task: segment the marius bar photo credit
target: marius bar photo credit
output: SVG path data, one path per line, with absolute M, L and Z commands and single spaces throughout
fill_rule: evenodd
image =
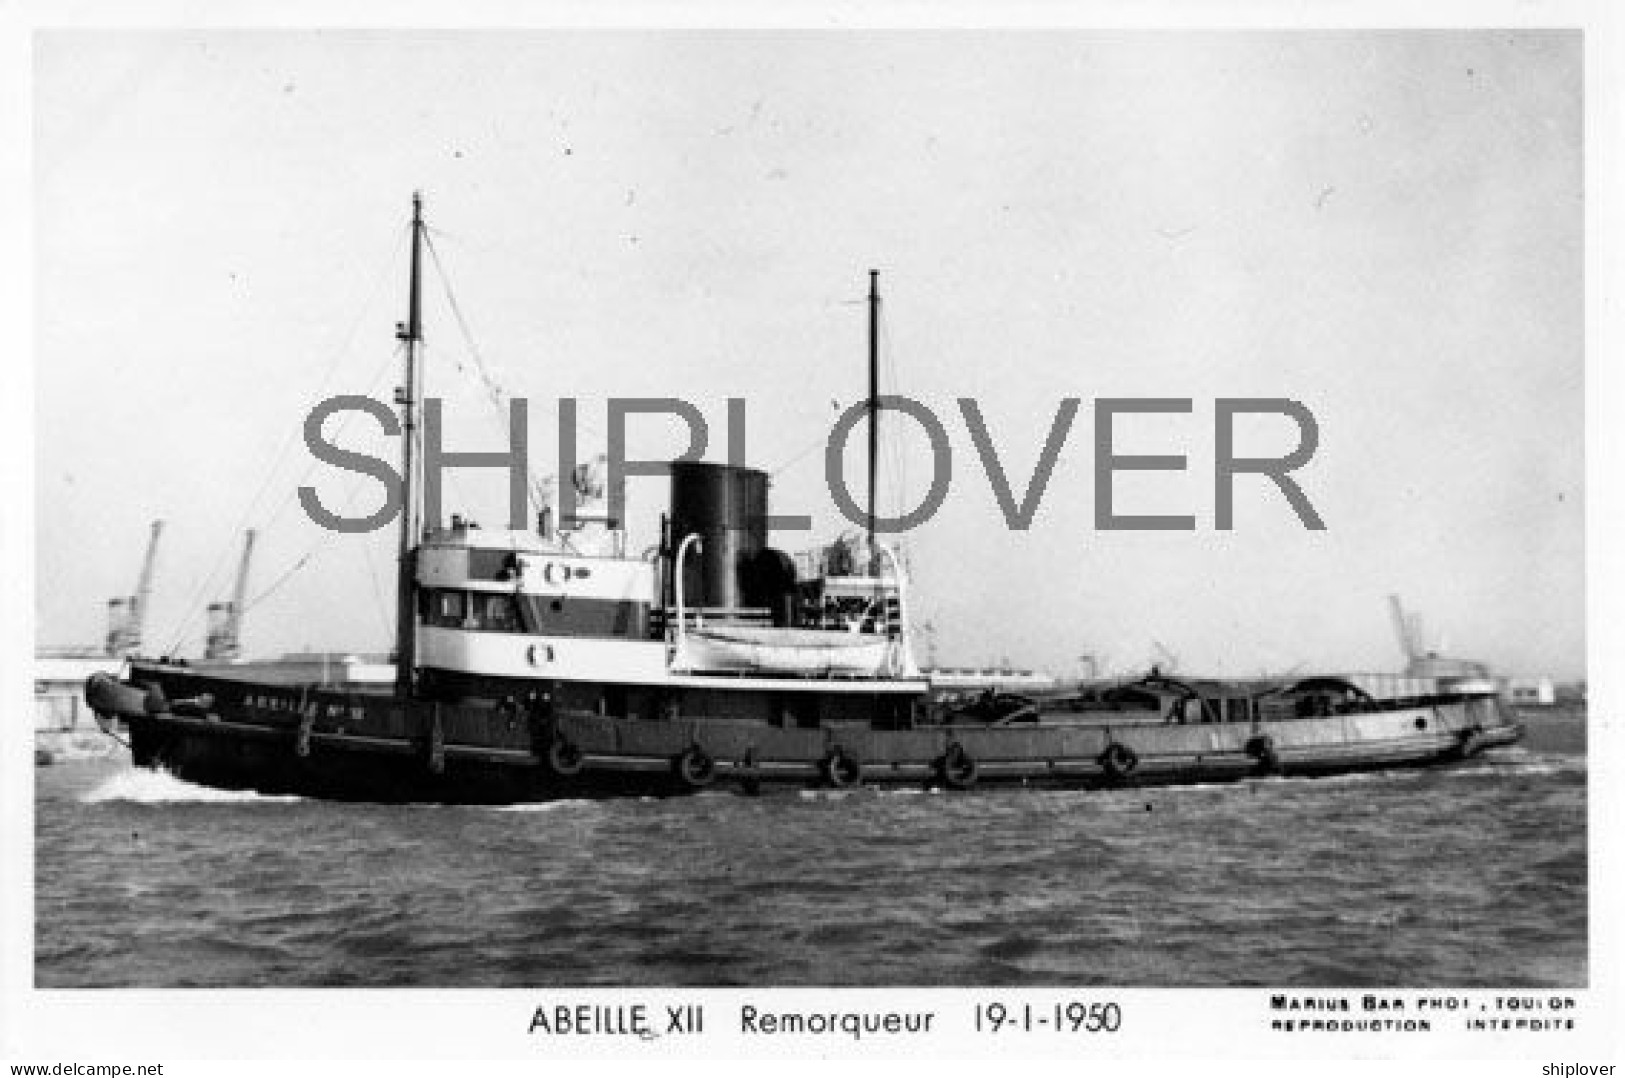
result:
M 1591 1011 L 1585 428 L 1584 36 L 1576 29 L 1124 30 L 922 29 L 40 30 L 33 35 L 34 453 L 33 990 L 162 990 L 181 1009 L 221 988 L 325 989 L 335 1008 L 382 988 L 504 990 L 503 1040 L 466 1049 L 534 1057 L 580 1041 L 720 1045 L 751 1053 L 1064 1043 L 1077 1053 L 1155 1050 L 1218 998 L 1259 1053 L 1471 1050 L 1527 1057 L 1606 1027 Z

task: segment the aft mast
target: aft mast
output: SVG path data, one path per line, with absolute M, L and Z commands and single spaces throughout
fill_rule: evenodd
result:
M 416 613 L 415 590 L 415 545 L 418 539 L 417 494 L 415 479 L 415 438 L 417 405 L 420 389 L 417 376 L 418 351 L 421 345 L 421 249 L 424 228 L 421 213 L 421 192 L 413 192 L 413 207 L 408 320 L 397 327 L 397 336 L 405 345 L 405 384 L 396 392 L 396 402 L 402 408 L 402 464 L 403 498 L 399 539 L 395 691 L 398 697 L 410 697 L 415 683 L 415 645 Z
M 878 425 L 879 408 L 878 399 L 878 323 L 879 302 L 878 283 L 879 271 L 870 269 L 869 318 L 869 336 L 868 453 L 867 472 L 868 494 L 867 537 L 867 554 L 868 564 L 865 569 L 866 575 L 878 575 L 875 531 L 876 511 Z

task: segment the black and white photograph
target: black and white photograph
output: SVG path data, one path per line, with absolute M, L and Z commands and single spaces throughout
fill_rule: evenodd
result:
M 1253 5 L 1195 24 L 1172 9 L 1060 9 L 927 22 L 903 9 L 521 9 L 506 22 L 430 6 L 395 24 L 377 4 L 302 22 L 244 7 L 237 22 L 155 6 L 132 18 L 40 8 L 6 29 L 18 145 L 5 315 L 23 326 L 7 434 L 4 931 L 0 1056 L 18 1073 L 188 1074 L 188 1060 L 491 1060 L 633 1059 L 917 1057 L 1483 1059 L 1574 1078 L 1618 1059 L 1616 929 L 1618 685 L 1608 584 L 1618 549 L 1620 378 L 1600 351 L 1614 194 L 1596 177 L 1618 154 L 1617 54 L 1589 8 L 1532 5 L 1354 24 L 1344 9 L 1310 3 L 1288 23 Z

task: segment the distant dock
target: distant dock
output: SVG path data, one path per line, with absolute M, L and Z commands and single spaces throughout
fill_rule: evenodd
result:
M 104 733 L 84 700 L 85 681 L 94 673 L 118 673 L 124 662 L 97 647 L 43 647 L 36 650 L 34 669 L 35 717 L 34 721 L 36 764 L 47 764 L 69 759 L 117 755 L 126 751 L 118 742 Z

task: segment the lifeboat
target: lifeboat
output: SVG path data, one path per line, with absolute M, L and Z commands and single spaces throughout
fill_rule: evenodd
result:
M 689 628 L 684 634 L 684 643 L 673 668 L 710 672 L 751 672 L 806 676 L 885 676 L 900 672 L 899 646 L 892 638 L 864 633 L 764 626 L 732 625 L 716 627 Z

